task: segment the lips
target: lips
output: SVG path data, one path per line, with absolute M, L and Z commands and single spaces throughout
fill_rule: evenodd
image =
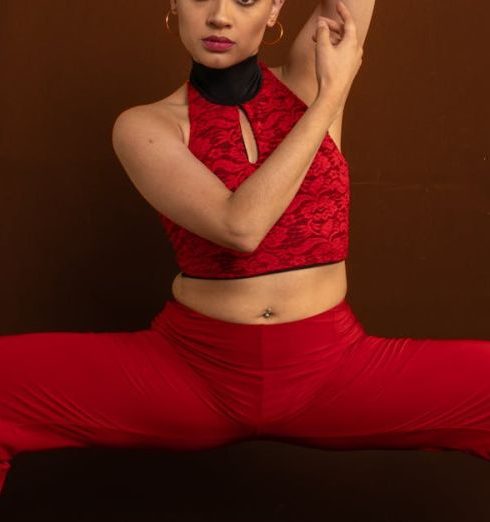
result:
M 206 38 L 205 38 L 202 40 L 208 41 L 212 41 L 222 43 L 235 43 L 226 37 L 211 36 Z

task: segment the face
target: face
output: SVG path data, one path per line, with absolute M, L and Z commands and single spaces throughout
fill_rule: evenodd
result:
M 267 26 L 273 27 L 278 17 L 285 0 L 170 0 L 170 6 L 173 14 L 177 14 L 179 35 L 183 44 L 196 62 L 215 68 L 225 68 L 240 62 L 253 55 L 258 53 Z M 225 37 L 235 42 L 230 49 L 218 51 L 206 48 L 202 39 L 210 36 L 218 36 Z

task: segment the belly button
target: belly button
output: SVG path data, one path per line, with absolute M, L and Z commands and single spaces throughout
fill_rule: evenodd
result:
M 263 314 L 262 313 L 263 317 L 268 318 L 272 315 L 273 315 L 272 311 L 272 307 L 271 309 L 269 306 Z

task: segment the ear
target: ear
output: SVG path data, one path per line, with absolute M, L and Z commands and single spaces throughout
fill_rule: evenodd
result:
M 273 4 L 272 6 L 270 15 L 267 24 L 269 27 L 273 27 L 275 24 L 281 10 L 286 0 L 273 0 Z

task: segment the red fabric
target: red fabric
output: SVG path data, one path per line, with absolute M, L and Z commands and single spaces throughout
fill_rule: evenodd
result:
M 254 252 L 242 252 L 216 244 L 189 231 L 160 214 L 161 222 L 172 245 L 181 271 L 191 276 L 210 278 L 238 278 L 345 260 L 348 253 L 348 239 L 350 191 L 348 162 L 327 133 L 318 152 L 294 199 Z M 263 76 L 262 86 L 255 97 L 241 106 L 253 128 L 259 152 L 258 162 L 253 164 L 248 161 L 240 126 L 238 106 L 224 106 L 207 101 L 188 81 L 190 132 L 189 150 L 201 161 L 232 191 L 236 190 L 272 153 L 307 109 L 307 105 L 273 74 L 263 62 L 259 61 Z
M 285 323 L 257 324 L 234 323 L 211 318 L 171 299 L 152 320 L 150 328 L 131 332 L 45 332 L 0 336 L 0 496 L 15 454 L 64 447 L 151 447 L 174 451 L 190 451 L 220 447 L 241 441 L 267 439 L 325 449 L 381 449 L 458 450 L 490 461 L 490 341 L 466 339 L 424 339 L 379 337 L 365 332 L 346 300 L 325 311 L 309 317 Z

